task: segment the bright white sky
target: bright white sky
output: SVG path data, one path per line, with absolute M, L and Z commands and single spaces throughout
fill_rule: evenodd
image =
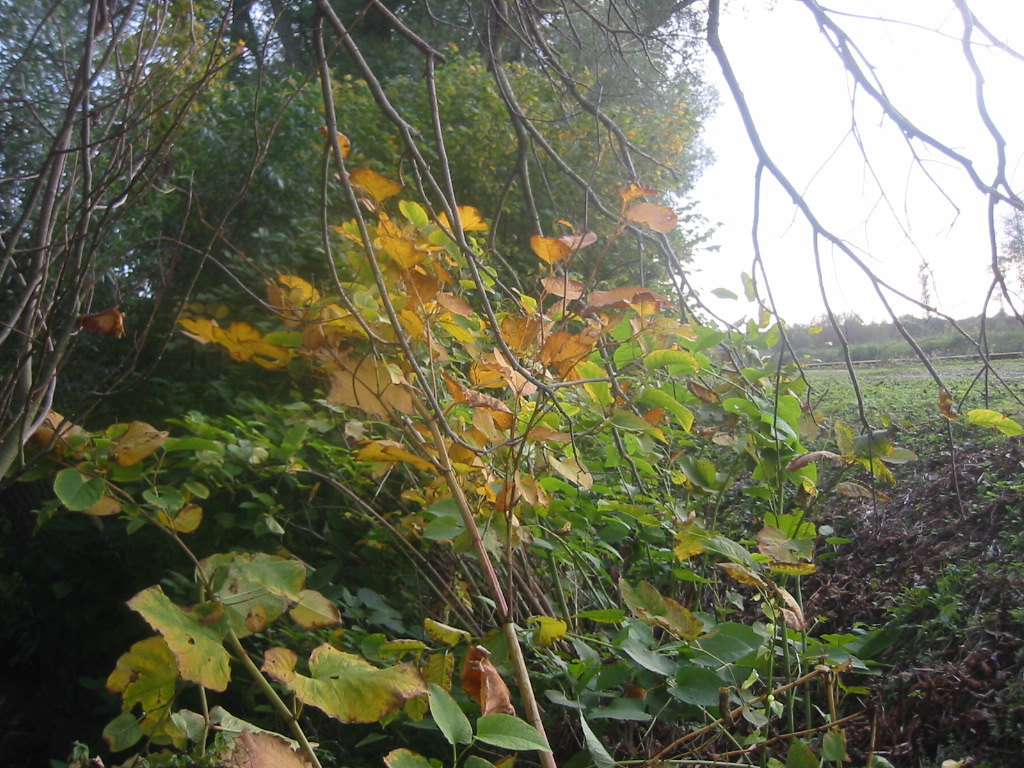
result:
M 794 0 L 778 0 L 770 10 L 764 0 L 731 0 L 722 17 L 721 35 L 768 152 L 813 205 L 824 225 L 850 242 L 876 273 L 911 296 L 920 297 L 918 270 L 924 260 L 932 267 L 932 302 L 956 318 L 979 314 L 990 279 L 986 200 L 950 161 L 920 149 L 929 173 L 940 182 L 960 213 L 913 164 L 901 135 L 862 91 L 857 91 L 857 123 L 862 142 L 889 202 L 884 201 L 851 132 L 851 84 L 806 7 Z M 975 110 L 974 82 L 961 51 L 962 21 L 951 0 L 831 0 L 826 7 L 864 16 L 898 18 L 919 26 L 838 18 L 871 64 L 895 105 L 924 131 L 970 157 L 984 180 L 993 177 L 995 145 Z M 720 251 L 698 253 L 690 280 L 705 292 L 720 286 L 743 296 L 739 273 L 752 271 L 751 229 L 755 157 L 714 58 L 707 55 L 707 78 L 719 89 L 722 103 L 715 117 L 705 124 L 705 140 L 718 158 L 692 194 L 711 223 L 721 222 L 713 241 Z M 790 322 L 806 322 L 823 313 L 809 230 L 789 200 L 766 173 L 762 188 L 760 243 L 771 285 L 782 316 Z M 1017 192 L 1024 186 L 1024 62 L 992 49 L 975 48 L 985 76 L 988 107 L 1008 143 L 1008 177 Z M 822 259 L 830 302 L 837 313 L 855 312 L 866 320 L 886 319 L 885 310 L 860 271 L 823 242 Z M 981 23 L 1017 50 L 1024 50 L 1024 3 L 1019 0 L 968 0 Z M 754 308 L 743 300 L 708 300 L 727 321 L 754 315 Z M 898 299 L 892 300 L 897 313 L 922 313 Z

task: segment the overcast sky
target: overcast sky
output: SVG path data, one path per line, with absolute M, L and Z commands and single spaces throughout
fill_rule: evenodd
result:
M 959 318 L 980 313 L 990 278 L 986 200 L 948 160 L 921 148 L 925 167 L 942 191 L 913 162 L 901 134 L 860 91 L 856 96 L 856 121 L 860 142 L 873 165 L 867 169 L 852 126 L 851 84 L 807 9 L 795 0 L 778 0 L 770 10 L 763 0 L 731 0 L 723 16 L 720 33 L 769 153 L 815 208 L 824 225 L 847 240 L 879 276 L 913 296 L 920 297 L 919 270 L 926 261 L 934 280 L 930 296 L 940 309 Z M 962 21 L 951 0 L 833 0 L 827 7 L 872 18 L 836 17 L 859 46 L 896 106 L 923 130 L 973 159 L 982 179 L 992 179 L 996 147 L 975 109 L 974 82 L 961 51 Z M 743 296 L 739 273 L 752 270 L 751 218 L 756 160 L 713 57 L 708 56 L 707 74 L 722 96 L 718 113 L 705 125 L 706 141 L 718 158 L 693 194 L 706 218 L 720 225 L 712 243 L 720 250 L 699 252 L 691 280 L 705 291 L 720 286 Z M 804 322 L 823 313 L 809 230 L 779 186 L 766 179 L 762 188 L 760 243 L 772 288 L 782 316 L 791 322 Z M 986 96 L 992 115 L 1008 142 L 1008 175 L 1015 191 L 1024 185 L 1024 62 L 987 47 L 975 50 L 986 79 Z M 836 312 L 856 312 L 866 320 L 883 319 L 886 312 L 866 279 L 845 257 L 822 242 L 822 262 L 830 300 Z M 1017 0 L 969 0 L 981 23 L 1010 45 L 1024 50 L 1024 3 Z M 742 298 L 736 301 L 713 301 L 714 308 L 730 321 L 754 312 Z M 897 313 L 922 312 L 894 298 Z M 880 15 L 911 23 L 881 23 Z

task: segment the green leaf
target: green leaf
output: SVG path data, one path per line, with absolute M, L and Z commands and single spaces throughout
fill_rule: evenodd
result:
M 105 483 L 101 477 L 90 478 L 82 474 L 73 468 L 66 468 L 58 473 L 54 480 L 54 491 L 58 498 L 70 511 L 81 511 L 87 509 L 98 503 L 104 493 Z
M 658 389 L 646 389 L 640 399 L 642 403 L 661 408 L 672 413 L 680 427 L 687 432 L 691 430 L 694 419 L 694 413 L 665 391 Z
M 417 203 L 412 201 L 403 200 L 399 202 L 399 209 L 403 216 L 418 228 L 424 228 L 430 223 L 430 219 L 427 213 L 423 207 Z
M 510 715 L 497 713 L 483 716 L 477 720 L 477 740 L 502 748 L 519 751 L 528 750 L 538 750 L 550 752 L 546 739 L 531 725 L 520 719 Z
M 174 655 L 182 678 L 199 684 L 211 690 L 224 691 L 230 679 L 229 655 L 221 644 L 228 628 L 223 618 L 207 623 L 175 605 L 163 592 L 161 587 L 157 585 L 142 591 L 128 602 L 129 607 L 141 614 L 149 624 L 163 635 L 168 647 Z
M 973 409 L 966 414 L 970 423 L 985 427 L 994 428 L 1008 436 L 1015 436 L 1024 434 L 1024 428 L 1020 424 L 1006 416 L 996 411 L 988 409 Z
M 432 683 L 427 686 L 431 713 L 435 722 L 448 742 L 453 745 L 471 743 L 473 736 L 472 727 L 467 717 L 449 693 L 439 686 Z
M 644 360 L 645 367 L 649 370 L 660 368 L 669 368 L 672 375 L 683 375 L 697 373 L 701 368 L 700 361 L 691 353 L 683 350 L 665 349 L 658 349 L 649 353 Z
M 737 294 L 732 291 L 725 288 L 719 287 L 711 290 L 711 293 L 717 297 L 723 299 L 730 299 L 734 300 L 738 298 Z
M 580 719 L 581 727 L 584 737 L 585 744 L 592 758 L 596 768 L 615 768 L 616 762 L 590 727 L 585 717 L 581 714 Z
M 200 562 L 200 570 L 209 582 L 213 595 L 224 605 L 232 629 L 240 638 L 261 631 L 269 624 L 279 618 L 290 604 L 302 601 L 307 568 L 299 561 L 263 553 L 227 553 L 214 555 Z
M 810 747 L 798 739 L 794 738 L 790 743 L 786 763 L 786 768 L 819 768 L 819 760 L 814 754 Z
M 620 623 L 626 618 L 626 611 L 619 609 L 596 609 L 577 613 L 571 618 L 576 619 L 587 619 L 599 623 L 615 624 Z
M 115 669 L 108 677 L 106 687 L 110 692 L 122 694 L 123 707 L 128 713 L 138 704 L 144 714 L 139 726 L 146 735 L 155 736 L 168 716 L 168 708 L 174 697 L 179 676 L 175 658 L 162 636 L 157 635 L 135 643 L 119 658 Z
M 495 768 L 494 764 L 476 755 L 470 755 L 465 761 L 462 768 Z
M 111 721 L 103 730 L 103 736 L 112 751 L 121 751 L 129 748 L 139 741 L 145 734 L 139 725 L 138 718 L 130 712 L 123 712 Z
M 686 665 L 681 667 L 675 678 L 675 686 L 670 688 L 668 692 L 674 697 L 688 704 L 705 707 L 718 706 L 720 702 L 721 691 L 724 681 L 712 670 L 701 666 L 693 665 Z
M 823 738 L 822 745 L 822 758 L 827 761 L 834 762 L 844 762 L 849 760 L 846 749 L 846 734 L 842 731 L 837 729 L 828 731 Z
M 429 692 L 418 669 L 410 663 L 386 668 L 377 668 L 361 657 L 342 652 L 327 643 L 314 650 L 309 661 L 310 677 L 296 673 L 297 655 L 288 649 L 279 647 L 268 649 L 264 655 L 263 669 L 270 677 L 284 685 L 305 703 L 319 708 L 331 716 L 345 723 L 371 723 L 376 722 L 400 709 L 408 699 Z

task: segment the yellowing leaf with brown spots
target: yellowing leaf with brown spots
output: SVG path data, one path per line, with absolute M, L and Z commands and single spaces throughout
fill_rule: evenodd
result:
M 952 420 L 961 418 L 961 414 L 956 412 L 953 398 L 949 391 L 944 387 L 939 390 L 938 402 L 940 413 L 947 419 Z
M 400 709 L 408 699 L 427 693 L 427 688 L 418 669 L 412 663 L 378 669 L 359 656 L 342 652 L 326 643 L 314 650 L 309 660 L 309 677 L 299 674 L 295 669 L 298 658 L 294 652 L 285 648 L 275 647 L 266 651 L 262 668 L 271 678 L 285 686 L 302 702 L 316 707 L 344 723 L 375 723 Z
M 307 629 L 312 630 L 340 624 L 342 620 L 341 612 L 335 604 L 318 591 L 307 589 L 300 591 L 300 601 L 289 610 L 289 616 L 299 625 Z
M 283 736 L 267 731 L 256 731 L 245 729 L 234 738 L 231 749 L 221 758 L 224 768 L 312 768 L 312 764 L 304 753 L 298 750 Z

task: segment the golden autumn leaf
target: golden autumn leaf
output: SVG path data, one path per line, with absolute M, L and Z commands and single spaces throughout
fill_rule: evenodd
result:
M 407 292 L 414 306 L 420 306 L 434 300 L 440 289 L 440 282 L 434 275 L 421 271 L 422 267 L 404 272 L 402 278 Z
M 254 327 L 244 322 L 233 322 L 226 328 L 221 328 L 216 321 L 208 318 L 193 318 L 181 317 L 178 321 L 185 329 L 185 335 L 201 343 L 208 343 L 212 342 L 224 347 L 232 358 L 238 361 L 251 361 L 265 368 L 272 369 L 286 366 L 294 354 L 291 349 L 265 341 L 262 334 Z
M 651 185 L 644 185 L 636 182 L 632 182 L 620 188 L 620 194 L 624 203 L 628 203 L 637 198 L 647 196 L 657 196 L 660 192 Z
M 639 202 L 630 207 L 626 212 L 626 219 L 632 223 L 640 224 L 660 233 L 669 233 L 677 226 L 678 220 L 677 214 L 667 207 L 647 202 Z
M 328 403 L 359 408 L 371 416 L 387 418 L 393 409 L 408 416 L 416 413 L 414 395 L 403 382 L 395 383 L 388 367 L 382 362 L 370 356 L 360 357 L 344 356 L 336 359 L 337 369 L 330 373 L 331 387 L 327 396 Z
M 535 346 L 545 330 L 547 325 L 543 319 L 537 316 L 523 317 L 509 316 L 502 319 L 500 325 L 501 336 L 512 350 L 519 352 L 524 352 Z
M 434 471 L 435 467 L 428 461 L 402 447 L 399 443 L 389 440 L 378 440 L 366 443 L 355 456 L 356 460 L 360 461 L 392 464 L 402 462 L 410 464 L 423 471 L 428 472 Z
M 144 422 L 134 421 L 129 424 L 118 424 L 108 430 L 108 434 L 116 435 L 112 453 L 119 465 L 125 467 L 133 465 L 152 454 L 165 443 L 169 435 L 168 431 L 161 431 Z
M 483 409 L 488 411 L 497 424 L 503 429 L 507 429 L 511 427 L 514 421 L 514 417 L 509 407 L 499 399 L 467 387 L 445 374 L 445 383 L 454 400 L 458 403 L 465 403 L 477 409 Z
M 289 610 L 289 617 L 303 628 L 312 630 L 340 624 L 342 620 L 341 612 L 334 603 L 318 591 L 305 589 L 299 593 L 300 601 Z
M 554 264 L 568 256 L 572 251 L 569 245 L 559 239 L 533 235 L 530 240 L 530 244 L 533 251 L 541 260 L 550 265 Z
M 768 588 L 767 584 L 761 576 L 741 565 L 736 563 L 719 563 L 717 566 L 728 574 L 733 579 L 739 583 L 755 587 L 763 590 Z
M 458 209 L 459 220 L 463 231 L 487 231 L 489 226 L 478 209 L 472 206 L 459 206 Z M 441 225 L 450 230 L 451 226 L 446 213 L 442 212 L 438 218 Z
M 515 710 L 511 702 L 509 689 L 497 670 L 489 660 L 490 652 L 482 646 L 475 646 L 467 652 L 461 672 L 460 681 L 463 688 L 481 707 L 482 715 L 499 714 L 515 715 Z
M 347 136 L 339 132 L 334 132 L 334 136 L 337 138 L 342 158 L 346 158 L 349 156 L 351 148 L 351 141 Z M 331 139 L 331 132 L 328 126 L 320 126 L 320 134 L 326 139 Z
M 117 514 L 121 511 L 122 507 L 120 502 L 113 498 L 105 495 L 95 504 L 81 511 L 85 514 L 93 516 L 107 516 Z
M 349 176 L 351 183 L 359 187 L 379 203 L 401 191 L 403 187 L 400 183 L 393 181 L 370 169 L 362 168 L 351 172 Z
M 121 338 L 125 335 L 125 331 L 123 322 L 125 317 L 124 313 L 116 309 L 111 309 L 104 312 L 79 317 L 78 322 L 80 327 L 89 332 L 104 336 L 111 336 L 115 338 Z
M 425 260 L 429 254 L 426 250 L 419 248 L 414 240 L 405 237 L 382 234 L 377 237 L 377 242 L 385 253 L 402 269 L 409 269 Z
M 585 330 L 578 334 L 563 331 L 557 332 L 548 337 L 540 351 L 539 358 L 542 363 L 554 367 L 564 376 L 569 373 L 576 364 L 587 357 L 595 347 L 599 336 Z

